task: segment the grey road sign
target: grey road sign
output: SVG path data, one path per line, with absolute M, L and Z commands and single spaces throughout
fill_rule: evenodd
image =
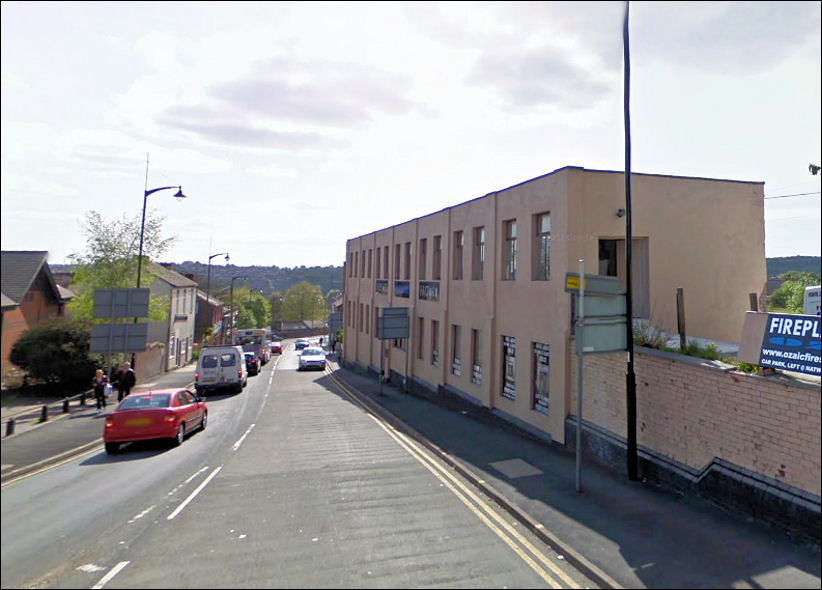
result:
M 150 296 L 150 288 L 124 288 L 122 289 L 95 289 L 94 298 L 93 317 L 99 319 L 120 318 L 133 317 L 131 318 L 148 317 L 148 308 Z
M 90 344 L 90 352 L 96 353 L 117 352 L 136 352 L 145 350 L 147 339 L 148 323 L 119 323 L 101 324 L 92 326 Z
M 381 340 L 409 338 L 409 320 L 407 307 L 390 307 L 382 309 L 382 314 L 378 319 L 378 335 Z
M 328 317 L 327 321 L 329 328 L 331 334 L 336 334 L 343 326 L 343 321 L 342 312 L 332 312 Z
M 582 344 L 583 354 L 610 352 L 626 350 L 627 326 L 625 317 L 588 318 L 587 309 L 584 324 Z M 587 295 L 585 298 L 587 307 L 588 299 Z
M 584 292 L 585 296 L 598 294 L 613 295 L 618 294 L 619 290 L 619 282 L 617 277 L 585 274 L 585 279 Z M 565 289 L 566 292 L 579 292 L 579 273 L 566 272 Z

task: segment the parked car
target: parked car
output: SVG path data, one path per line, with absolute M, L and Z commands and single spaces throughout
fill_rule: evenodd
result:
M 275 342 L 271 342 L 270 345 L 270 352 L 272 355 L 275 354 L 282 354 L 282 347 L 281 342 L 277 341 Z
M 249 374 L 251 376 L 259 374 L 261 366 L 261 361 L 259 357 L 255 353 L 251 352 L 245 352 L 244 354 L 246 366 Z
M 113 454 L 119 452 L 121 443 L 154 439 L 168 439 L 176 446 L 182 444 L 186 435 L 197 429 L 205 429 L 207 423 L 208 411 L 205 398 L 187 389 L 174 388 L 134 393 L 127 395 L 106 418 L 103 433 L 106 453 Z
M 297 350 L 301 350 L 311 345 L 311 342 L 309 338 L 301 337 L 302 338 L 297 338 L 295 342 L 295 349 Z
M 310 346 L 303 349 L 299 357 L 298 366 L 298 370 L 317 369 L 324 370 L 326 365 L 326 357 L 323 349 L 315 346 Z
M 239 394 L 247 384 L 248 378 L 248 372 L 241 346 L 214 346 L 202 348 L 198 360 L 194 376 L 195 390 L 199 395 L 208 390 L 230 388 Z

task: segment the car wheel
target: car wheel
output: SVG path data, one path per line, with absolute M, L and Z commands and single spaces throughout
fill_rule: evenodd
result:
M 120 445 L 120 443 L 112 442 L 109 442 L 105 443 L 105 449 L 106 453 L 111 455 L 116 454 L 118 453 Z
M 181 423 L 178 429 L 177 434 L 172 440 L 173 446 L 178 446 L 182 444 L 184 440 L 185 436 L 185 426 Z
M 207 423 L 207 412 L 204 412 L 202 416 L 200 428 L 202 429 L 200 430 L 205 430 Z

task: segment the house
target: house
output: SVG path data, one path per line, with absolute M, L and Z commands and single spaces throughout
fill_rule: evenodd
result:
M 136 371 L 140 380 L 183 366 L 191 362 L 195 339 L 197 283 L 165 265 L 151 262 L 151 269 L 153 276 L 150 289 L 153 296 L 167 296 L 169 305 L 166 321 L 149 322 L 147 338 L 147 350 L 136 355 Z
M 425 216 L 349 239 L 346 246 L 344 301 L 344 364 L 401 382 L 407 379 L 408 389 L 435 394 L 446 391 L 487 409 L 550 440 L 565 443 L 565 419 L 571 414 L 574 311 L 571 294 L 565 291 L 566 272 L 576 273 L 583 259 L 586 273 L 616 277 L 622 291 L 626 287 L 624 173 L 567 166 L 547 174 Z M 688 336 L 738 343 L 751 293 L 761 296 L 766 284 L 763 205 L 765 183 L 632 173 L 632 288 L 634 321 L 677 333 L 677 289 L 683 289 Z M 382 342 L 377 338 L 378 320 L 385 307 L 407 307 L 410 336 Z
M 198 289 L 197 292 L 197 304 L 195 334 L 195 341 L 202 344 L 206 341 L 206 336 L 210 334 L 209 342 L 222 342 L 222 333 L 224 306 L 220 300 Z
M 2 352 L 2 368 L 1 372 L 3 376 L 15 368 L 9 361 L 9 355 L 14 344 L 23 333 L 48 318 L 65 315 L 65 307 L 74 295 L 70 290 L 57 283 L 47 262 L 48 251 L 2 251 L 0 265 L 2 280 Z

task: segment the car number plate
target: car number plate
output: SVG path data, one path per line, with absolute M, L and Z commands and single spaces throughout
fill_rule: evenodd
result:
M 135 418 L 129 419 L 125 421 L 125 426 L 145 426 L 151 423 L 151 419 L 143 417 L 144 418 Z

